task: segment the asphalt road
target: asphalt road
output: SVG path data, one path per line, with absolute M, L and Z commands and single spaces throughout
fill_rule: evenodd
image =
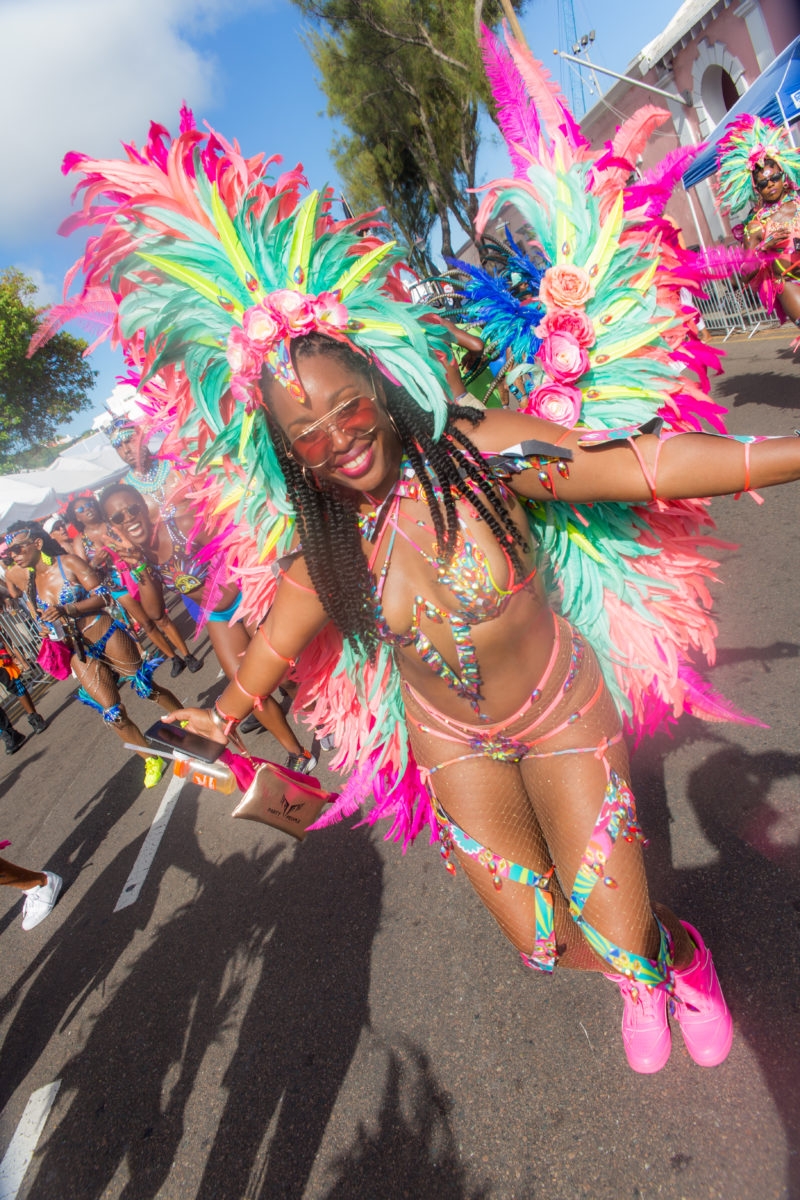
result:
M 721 537 L 740 545 L 726 553 L 717 592 L 720 636 L 713 686 L 769 726 L 702 725 L 690 719 L 634 754 L 634 783 L 650 844 L 647 852 L 652 891 L 699 927 L 712 947 L 735 1019 L 736 1039 L 728 1062 L 711 1071 L 692 1064 L 677 1033 L 670 1062 L 656 1077 L 637 1076 L 626 1065 L 618 1029 L 621 1007 L 617 989 L 599 977 L 563 971 L 548 979 L 524 970 L 459 876 L 453 881 L 441 867 L 436 849 L 419 843 L 406 855 L 365 828 L 339 827 L 296 845 L 263 827 L 229 819 L 234 799 L 183 786 L 139 892 L 124 890 L 169 785 L 143 792 L 140 766 L 90 712 L 70 701 L 68 684 L 52 686 L 39 706 L 51 725 L 12 758 L 0 757 L 0 833 L 14 841 L 8 855 L 32 867 L 48 866 L 65 876 L 65 892 L 52 916 L 32 932 L 21 931 L 16 893 L 0 888 L 0 1199 L 18 1200 L 417 1200 L 620 1200 L 775 1200 L 800 1197 L 800 1033 L 800 838 L 798 485 L 770 492 L 762 509 L 746 498 L 715 503 Z M 800 424 L 799 367 L 788 352 L 789 334 L 775 332 L 728 344 L 727 374 L 714 385 L 736 432 L 787 433 Z M 180 698 L 205 701 L 220 688 L 208 656 L 202 674 L 178 680 Z M 130 708 L 144 723 L 155 711 L 135 697 Z M 265 734 L 249 744 L 267 757 L 271 747 Z

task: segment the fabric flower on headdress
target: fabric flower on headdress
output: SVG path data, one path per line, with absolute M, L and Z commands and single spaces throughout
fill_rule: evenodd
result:
M 754 201 L 753 171 L 762 166 L 768 158 L 774 161 L 783 173 L 789 184 L 796 189 L 800 186 L 800 152 L 791 146 L 784 128 L 766 120 L 746 114 L 731 124 L 718 146 L 719 202 L 723 208 L 733 214 L 746 210 Z
M 324 292 L 317 296 L 280 288 L 244 313 L 242 327 L 235 326 L 229 335 L 226 356 L 232 372 L 231 391 L 235 399 L 244 404 L 247 412 L 252 413 L 263 401 L 258 381 L 264 364 L 298 401 L 304 402 L 303 392 L 292 368 L 289 344 L 293 338 L 315 331 L 340 339 L 348 326 L 348 310 L 335 293 Z
M 560 424 L 568 428 L 574 427 L 580 417 L 582 404 L 582 394 L 580 389 L 569 384 L 550 382 L 536 388 L 529 396 L 525 404 L 521 406 L 520 411 Z

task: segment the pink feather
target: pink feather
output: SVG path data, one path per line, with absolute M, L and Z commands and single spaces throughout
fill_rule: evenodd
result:
M 559 88 L 541 62 L 535 59 L 528 49 L 517 43 L 504 25 L 508 47 L 530 97 L 551 140 L 556 140 L 559 132 L 563 136 L 569 149 L 573 151 L 572 159 L 576 158 L 576 153 L 589 146 L 578 125 L 574 119 Z
M 625 210 L 644 208 L 646 216 L 659 216 L 663 213 L 675 187 L 688 166 L 704 147 L 700 145 L 681 146 L 670 152 L 636 182 L 625 190 Z
M 486 26 L 481 26 L 481 42 L 484 65 L 491 88 L 497 112 L 497 120 L 507 145 L 516 176 L 526 178 L 529 163 L 527 159 L 519 153 L 518 146 L 523 146 L 538 161 L 540 156 L 541 130 L 535 106 L 531 102 L 523 82 L 511 56 L 502 44 Z

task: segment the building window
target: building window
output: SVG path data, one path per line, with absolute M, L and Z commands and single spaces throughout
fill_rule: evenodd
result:
M 718 64 L 710 64 L 703 74 L 701 85 L 701 96 L 703 105 L 714 125 L 719 124 L 739 98 L 739 94 L 736 84 L 728 71 Z

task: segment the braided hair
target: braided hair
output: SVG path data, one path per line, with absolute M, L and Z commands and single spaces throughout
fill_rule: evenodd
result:
M 374 603 L 375 584 L 362 548 L 362 536 L 358 520 L 359 493 L 316 479 L 290 455 L 287 442 L 275 419 L 267 412 L 267 425 L 286 483 L 289 498 L 296 515 L 298 532 L 310 578 L 328 617 L 356 649 L 361 648 L 373 659 L 378 643 Z M 433 419 L 403 389 L 383 378 L 388 411 L 397 431 L 404 452 L 416 474 L 431 513 L 440 559 L 448 563 L 456 552 L 458 532 L 457 496 L 468 500 L 510 558 L 516 577 L 523 571 L 519 550 L 527 545 L 508 509 L 499 486 L 484 466 L 480 451 L 454 422 L 481 423 L 485 414 L 478 409 L 449 405 L 446 429 L 439 441 L 433 438 Z M 355 373 L 369 380 L 369 362 L 345 345 L 315 332 L 291 341 L 294 366 L 304 358 L 320 355 L 331 357 Z M 255 437 L 266 436 L 266 431 L 255 429 Z

